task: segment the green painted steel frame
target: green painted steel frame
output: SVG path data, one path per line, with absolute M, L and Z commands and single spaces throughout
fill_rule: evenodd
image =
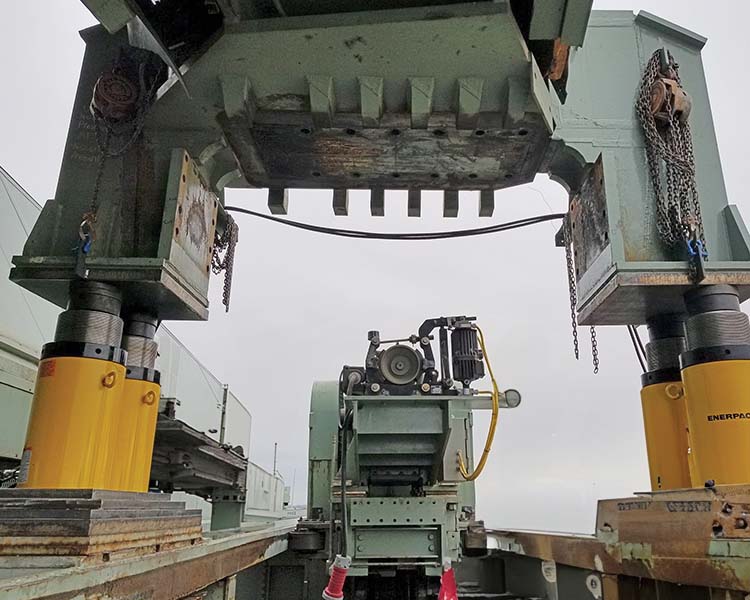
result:
M 589 239 L 576 247 L 576 254 L 589 256 L 584 265 L 577 261 L 580 320 L 583 324 L 600 325 L 641 324 L 656 313 L 684 311 L 682 295 L 691 286 L 686 263 L 661 243 L 656 227 L 655 204 L 645 157 L 644 142 L 634 106 L 644 67 L 655 50 L 665 47 L 675 55 L 684 85 L 693 98 L 691 122 L 695 144 L 695 158 L 705 233 L 710 254 L 705 284 L 728 283 L 738 286 L 743 299 L 750 297 L 750 238 L 736 208 L 730 205 L 724 184 L 701 54 L 706 39 L 646 12 L 637 15 L 620 11 L 593 11 L 584 47 L 571 52 L 567 99 L 564 105 L 555 98 L 554 116 L 557 127 L 553 138 L 564 144 L 552 150 L 547 170 L 571 192 L 572 203 L 582 205 L 580 227 L 597 221 L 604 238 Z M 587 180 L 594 193 L 580 193 Z M 600 211 L 589 207 L 597 203 Z

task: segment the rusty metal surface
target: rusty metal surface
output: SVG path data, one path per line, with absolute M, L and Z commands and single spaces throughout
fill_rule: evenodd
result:
M 63 569 L 54 569 L 25 577 L 0 580 L 0 596 L 5 600 L 91 600 L 105 598 L 109 600 L 178 600 L 249 567 L 279 554 L 287 549 L 287 535 L 296 526 L 292 522 L 284 521 L 266 529 L 250 532 L 237 531 L 207 539 L 198 545 L 125 560 L 114 560 L 105 564 Z
M 200 541 L 202 533 L 201 510 L 186 510 L 184 502 L 172 502 L 169 494 L 117 492 L 97 490 L 43 490 L 9 489 L 0 491 L 0 570 L 6 557 L 25 557 L 29 566 L 37 565 L 52 557 L 76 557 L 77 564 L 109 561 L 112 557 L 158 552 L 165 549 L 194 544 Z
M 750 591 L 750 538 L 745 521 L 750 507 L 750 486 L 728 486 L 711 490 L 685 490 L 644 494 L 631 498 L 599 501 L 596 535 L 589 536 L 525 532 L 488 531 L 489 546 L 503 553 L 528 557 L 613 576 L 624 576 L 677 584 L 729 590 Z
M 620 575 L 690 585 L 723 589 L 750 591 L 750 559 L 701 556 L 689 557 L 664 557 L 651 555 L 647 544 L 608 544 L 593 537 L 560 535 L 530 532 L 489 532 L 490 537 L 494 539 L 502 550 L 521 555 L 609 575 Z
M 410 129 L 407 115 L 391 118 L 392 126 L 369 129 L 347 124 L 356 120 L 339 116 L 336 123 L 342 126 L 316 131 L 309 117 L 302 116 L 298 123 L 281 124 L 264 124 L 259 114 L 252 129 L 243 119 L 226 119 L 222 121 L 224 132 L 238 157 L 246 179 L 259 186 L 340 188 L 367 187 L 438 189 L 461 189 L 500 188 L 517 185 L 533 180 L 549 140 L 542 120 L 531 119 L 508 129 L 487 122 L 487 129 L 480 129 L 481 135 L 472 130 L 456 130 L 455 115 L 431 115 L 429 130 Z
M 580 190 L 571 200 L 571 220 L 572 234 L 575 251 L 575 268 L 577 277 L 586 272 L 609 244 L 609 228 L 607 210 L 607 202 L 602 161 L 601 157 L 588 171 Z

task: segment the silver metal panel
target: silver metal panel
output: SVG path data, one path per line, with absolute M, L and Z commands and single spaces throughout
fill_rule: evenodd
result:
M 59 311 L 57 307 L 12 283 L 7 279 L 11 266 L 10 257 L 20 253 L 33 226 L 40 212 L 41 208 L 6 171 L 0 167 L 0 270 L 4 273 L 0 279 L 0 345 L 15 353 L 20 353 L 30 359 L 36 359 L 43 343 L 52 339 L 54 333 L 56 318 Z
M 22 250 L 27 235 L 39 215 L 40 207 L 7 172 L 0 167 L 0 270 L 5 271 L 0 280 L 0 459 L 19 459 L 22 451 L 30 409 L 38 356 L 43 343 L 52 339 L 58 308 L 9 281 L 7 275 L 11 267 L 9 258 Z

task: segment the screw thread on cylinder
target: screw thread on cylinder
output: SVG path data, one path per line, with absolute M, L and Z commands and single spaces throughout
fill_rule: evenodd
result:
M 158 345 L 154 338 L 158 325 L 158 319 L 145 314 L 136 313 L 127 316 L 125 326 L 125 334 L 123 338 L 123 347 L 128 353 L 127 366 L 132 367 L 140 367 L 150 369 L 154 369 L 158 351 Z
M 740 310 L 739 292 L 732 286 L 726 285 L 703 286 L 686 293 L 685 301 L 690 316 L 686 322 L 687 350 L 723 346 L 733 346 L 750 345 L 750 318 Z

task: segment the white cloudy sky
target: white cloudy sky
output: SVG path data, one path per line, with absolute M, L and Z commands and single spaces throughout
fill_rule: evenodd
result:
M 379 329 L 388 337 L 413 333 L 424 318 L 444 314 L 477 314 L 484 329 L 501 386 L 519 388 L 525 396 L 522 408 L 502 415 L 493 455 L 478 485 L 479 514 L 493 527 L 592 531 L 597 498 L 625 495 L 649 487 L 640 412 L 638 368 L 624 328 L 599 330 L 602 370 L 598 377 L 592 375 L 585 333 L 581 363 L 572 359 L 564 255 L 553 244 L 554 227 L 547 223 L 528 230 L 478 239 L 415 244 L 344 240 L 288 230 L 268 223 L 242 219 L 231 314 L 225 316 L 219 302 L 220 281 L 213 282 L 213 312 L 208 323 L 172 323 L 171 327 L 196 355 L 246 403 L 255 417 L 251 458 L 270 467 L 274 441 L 279 443 L 279 468 L 289 481 L 296 479 L 295 502 L 304 502 L 309 389 L 313 380 L 336 378 L 342 364 L 363 361 L 368 329 Z M 92 24 L 94 19 L 77 0 L 0 1 L 0 163 L 41 203 L 54 192 L 83 50 L 77 30 Z M 710 37 L 704 56 L 730 199 L 750 215 L 746 192 L 748 120 L 745 111 L 748 88 L 744 75 L 744 59 L 750 52 L 746 29 L 750 16 L 750 3 L 727 0 L 595 0 L 595 9 L 647 10 Z M 354 202 L 349 218 L 333 218 L 327 194 L 298 192 L 292 199 L 290 217 L 319 224 L 386 230 L 430 230 L 444 227 L 439 200 L 425 204 L 422 221 L 406 220 L 405 197 L 394 193 L 387 199 L 387 218 L 371 221 L 365 196 Z M 496 221 L 566 209 L 566 198 L 559 187 L 540 178 L 534 184 L 502 193 L 497 199 Z M 472 202 L 466 202 L 454 226 L 464 228 L 489 224 L 476 218 Z M 244 192 L 231 201 L 262 210 L 266 201 L 259 192 Z M 475 419 L 477 444 L 482 443 L 488 420 L 481 414 Z

